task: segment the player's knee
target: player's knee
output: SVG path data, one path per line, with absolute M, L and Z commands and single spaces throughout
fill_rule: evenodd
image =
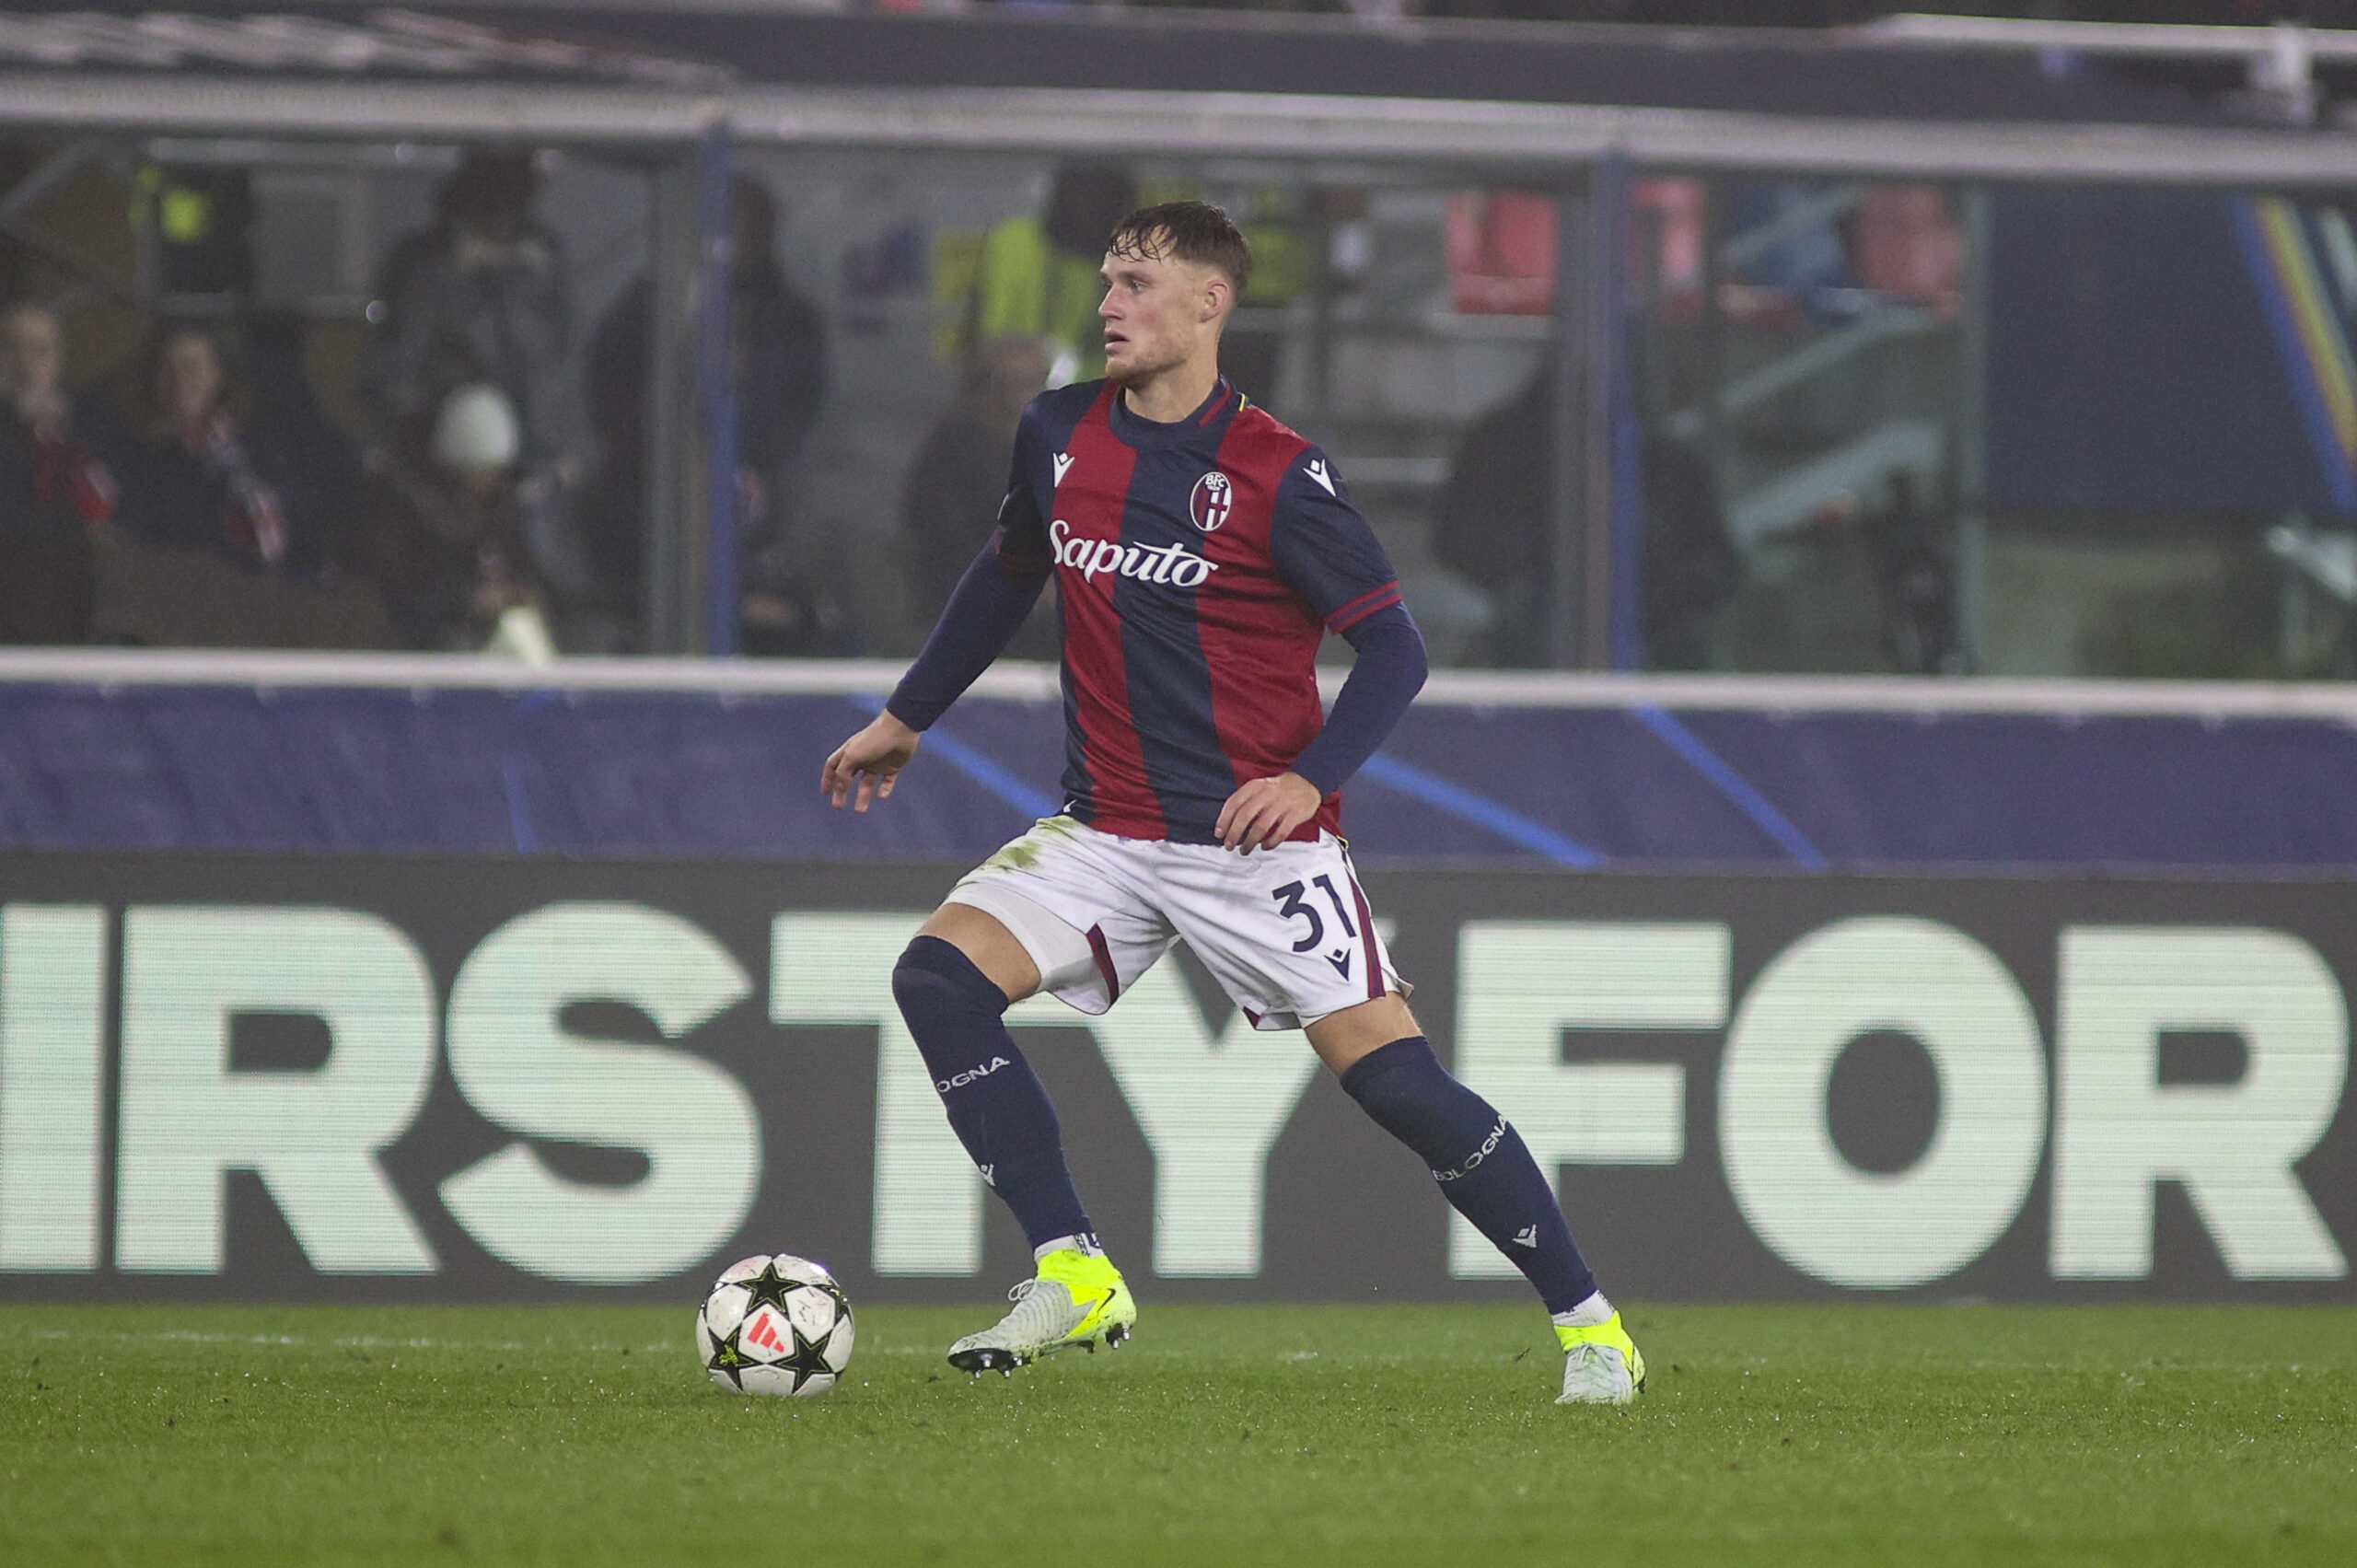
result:
M 1392 1040 L 1360 1057 L 1341 1075 L 1342 1088 L 1364 1105 L 1371 1100 L 1386 1104 L 1404 1094 L 1416 1098 L 1428 1092 L 1436 1080 L 1454 1084 L 1424 1037 L 1417 1036 Z
M 892 975 L 893 994 L 903 1016 L 914 1029 L 926 1021 L 957 1015 L 999 1016 L 1009 1005 L 1006 994 L 954 945 L 935 936 L 920 935 L 913 938 L 896 963 Z

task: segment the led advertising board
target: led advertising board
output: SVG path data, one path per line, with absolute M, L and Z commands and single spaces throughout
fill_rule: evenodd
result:
M 889 994 L 892 960 L 960 866 L 19 852 L 0 857 L 0 1295 L 398 1299 L 680 1296 L 737 1255 L 780 1249 L 823 1259 L 861 1299 L 977 1298 L 1029 1272 L 1020 1237 L 954 1141 Z M 1508 1115 L 1557 1179 L 1575 1231 L 1610 1289 L 1631 1298 L 2352 1298 L 2347 1256 L 2357 1240 L 2357 1121 L 2347 1109 L 2348 996 L 2357 975 L 2357 892 L 2331 881 L 1392 871 L 1366 880 L 1435 1048 Z M 1431 1299 L 1513 1294 L 1504 1263 L 1444 1208 L 1421 1164 L 1363 1119 L 1295 1034 L 1252 1030 L 1181 951 L 1096 1019 L 1039 998 L 1009 1017 L 1061 1108 L 1071 1161 L 1099 1228 L 1140 1286 L 1166 1299 Z

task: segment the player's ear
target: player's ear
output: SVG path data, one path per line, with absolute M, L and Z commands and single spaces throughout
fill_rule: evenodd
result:
M 1234 296 L 1233 285 L 1225 274 L 1214 271 L 1209 273 L 1204 285 L 1200 320 L 1207 323 L 1226 312 L 1233 301 Z

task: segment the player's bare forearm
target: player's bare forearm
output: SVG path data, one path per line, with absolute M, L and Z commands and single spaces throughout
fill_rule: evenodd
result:
M 1247 782 L 1226 799 L 1214 829 L 1223 846 L 1248 855 L 1254 848 L 1270 849 L 1286 841 L 1294 831 L 1315 816 L 1324 799 L 1318 787 L 1297 772 L 1288 772 Z
M 828 759 L 822 771 L 821 790 L 840 810 L 850 798 L 854 812 L 865 813 L 872 801 L 889 798 L 899 772 L 915 756 L 922 736 L 887 710 L 838 748 Z

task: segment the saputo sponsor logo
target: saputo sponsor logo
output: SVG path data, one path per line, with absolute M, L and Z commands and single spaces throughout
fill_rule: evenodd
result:
M 1449 1170 L 1434 1170 L 1434 1175 L 1436 1181 L 1445 1183 L 1463 1179 L 1480 1167 L 1496 1149 L 1502 1141 L 1507 1126 L 1505 1120 L 1501 1117 L 1480 1147 L 1458 1166 Z
M 1056 563 L 1079 572 L 1088 580 L 1098 575 L 1112 574 L 1144 582 L 1188 587 L 1201 587 L 1218 565 L 1189 552 L 1178 542 L 1157 548 L 1122 544 L 1114 540 L 1090 539 L 1072 534 L 1069 522 L 1056 518 L 1050 528 Z
M 936 1080 L 935 1086 L 938 1092 L 945 1094 L 980 1080 L 1010 1064 L 1007 1059 L 995 1055 L 988 1063 L 958 1074 L 945 1080 Z

